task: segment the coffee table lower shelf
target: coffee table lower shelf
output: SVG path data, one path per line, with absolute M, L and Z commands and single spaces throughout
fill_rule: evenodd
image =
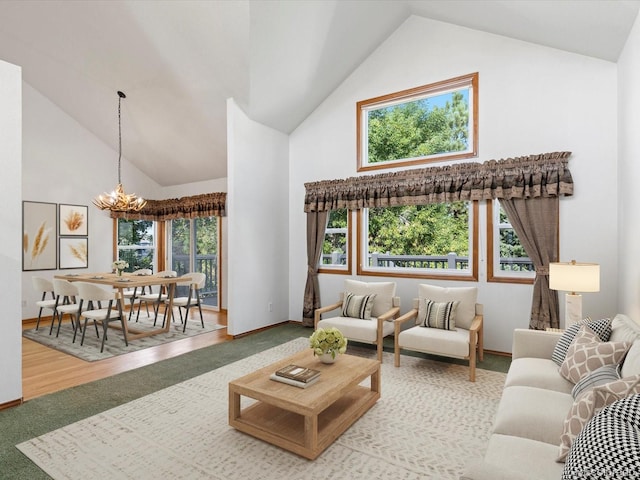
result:
M 380 397 L 380 393 L 361 386 L 356 386 L 317 415 L 305 416 L 259 401 L 242 410 L 238 416 L 230 416 L 229 424 L 238 430 L 302 456 L 308 459 L 313 460 L 368 410 L 373 406 Z

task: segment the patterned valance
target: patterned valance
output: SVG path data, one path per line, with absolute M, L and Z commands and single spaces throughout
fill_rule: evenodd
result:
M 148 200 L 146 205 L 140 212 L 134 213 L 111 212 L 111 218 L 121 218 L 133 220 L 149 220 L 160 221 L 177 219 L 182 218 L 194 218 L 214 216 L 225 216 L 226 210 L 226 192 L 218 192 L 185 197 L 162 200 Z
M 304 212 L 327 211 L 344 208 L 353 209 L 476 200 L 508 198 L 533 198 L 538 197 L 569 196 L 573 194 L 573 181 L 567 165 L 571 152 L 555 152 L 521 157 L 486 161 L 482 163 L 462 163 L 443 166 L 399 171 L 388 173 L 306 183 Z

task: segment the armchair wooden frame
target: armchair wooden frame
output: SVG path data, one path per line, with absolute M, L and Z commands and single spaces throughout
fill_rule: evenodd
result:
M 376 336 L 377 358 L 382 363 L 383 353 L 383 326 L 385 321 L 398 317 L 400 310 L 400 306 L 395 306 L 377 318 L 377 332 Z M 316 309 L 314 313 L 314 330 L 318 328 L 318 323 L 321 319 L 321 314 L 342 308 L 343 302 L 342 300 L 336 303 Z M 358 341 L 356 338 L 354 341 Z M 399 297 L 394 297 L 395 299 Z
M 475 314 L 469 330 L 469 355 L 464 357 L 459 357 L 451 355 L 452 358 L 459 358 L 469 361 L 469 373 L 470 381 L 475 382 L 476 355 L 479 361 L 483 361 L 484 352 L 483 339 L 483 309 L 482 304 L 476 304 L 475 309 Z M 394 363 L 396 367 L 400 367 L 400 356 L 399 335 L 402 330 L 402 326 L 410 320 L 414 321 L 418 314 L 418 309 L 414 308 L 395 320 L 394 321 Z M 441 353 L 431 352 L 427 350 L 420 350 L 424 353 L 445 356 Z M 417 326 L 412 328 L 427 328 Z

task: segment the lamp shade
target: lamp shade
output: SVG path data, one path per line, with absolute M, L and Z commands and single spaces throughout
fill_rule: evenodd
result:
M 600 289 L 600 268 L 598 264 L 592 263 L 578 263 L 574 261 L 568 262 L 549 263 L 549 275 L 550 289 L 571 292 L 598 292 Z

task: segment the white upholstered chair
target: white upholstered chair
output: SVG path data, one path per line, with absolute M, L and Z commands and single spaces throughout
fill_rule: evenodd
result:
M 49 334 L 51 335 L 56 317 L 58 321 L 56 337 L 58 338 L 62 321 L 65 314 L 69 315 L 72 327 L 75 333 L 78 324 L 76 323 L 79 306 L 76 302 L 78 294 L 77 288 L 73 283 L 63 279 L 53 279 L 54 292 L 56 297 L 56 304 Z
M 52 281 L 49 280 L 42 277 L 34 276 L 32 278 L 32 283 L 33 289 L 42 297 L 35 303 L 39 307 L 38 320 L 37 318 L 36 330 L 38 330 L 43 309 L 49 309 L 55 312 L 56 300 Z M 51 297 L 49 300 L 45 297 L 50 293 Z
M 467 287 L 445 288 L 421 283 L 418 287 L 419 298 L 414 300 L 414 308 L 395 320 L 394 344 L 395 366 L 399 368 L 401 349 L 448 357 L 468 360 L 470 381 L 475 381 L 476 357 L 483 361 L 483 322 L 482 305 L 477 303 L 477 287 Z M 403 329 L 403 325 L 411 321 L 411 327 Z
M 202 328 L 204 328 L 203 316 L 201 306 L 200 290 L 204 287 L 206 280 L 206 276 L 204 273 L 196 272 L 185 274 L 191 279 L 186 281 L 178 281 L 176 284 L 176 288 L 182 286 L 188 287 L 188 292 L 187 296 L 181 296 L 173 298 L 173 307 L 178 307 L 180 318 L 183 323 L 183 332 L 186 331 L 186 326 L 190 308 L 197 306 L 199 312 Z M 182 309 L 185 309 L 184 320 L 182 314 Z M 164 301 L 168 305 L 169 301 L 168 299 Z
M 135 304 L 138 300 L 140 295 L 143 295 L 147 293 L 147 289 L 146 285 L 141 287 L 128 288 L 123 291 L 123 295 L 124 299 L 130 302 L 130 308 L 128 317 L 130 321 L 134 308 Z M 149 276 L 153 274 L 152 269 L 139 269 L 132 272 L 131 275 L 142 276 Z M 147 305 L 147 315 L 149 314 Z
M 138 296 L 139 301 L 136 318 L 138 322 L 142 302 L 148 307 L 149 304 L 153 305 L 154 315 L 154 327 L 158 318 L 159 306 L 164 303 L 168 296 L 166 289 L 162 284 L 157 286 L 158 291 L 153 293 L 151 286 L 149 286 L 149 292 Z M 170 277 L 177 277 L 177 271 L 160 271 L 153 276 L 163 278 Z
M 382 362 L 383 344 L 383 338 L 395 332 L 393 320 L 398 316 L 400 309 L 400 298 L 395 296 L 396 286 L 395 282 L 364 282 L 348 279 L 344 285 L 344 291 L 339 302 L 315 310 L 314 319 L 315 329 L 335 327 L 339 329 L 348 340 L 377 345 L 377 359 Z M 338 315 L 330 318 L 321 319 L 322 314 L 338 309 Z

